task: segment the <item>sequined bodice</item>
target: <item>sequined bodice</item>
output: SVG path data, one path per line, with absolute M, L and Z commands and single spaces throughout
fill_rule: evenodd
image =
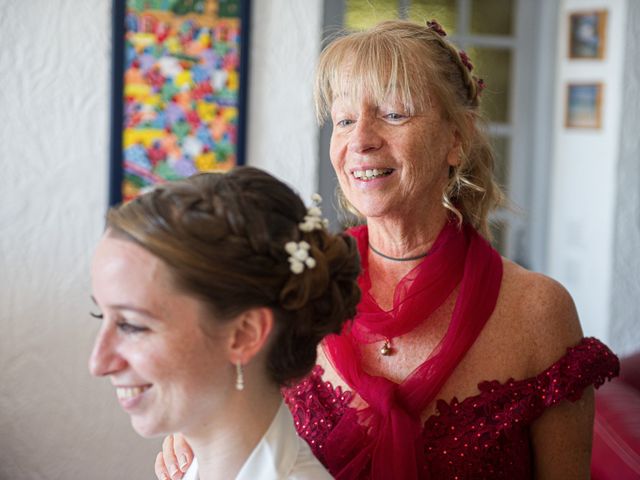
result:
M 424 478 L 477 479 L 487 478 L 524 479 L 532 477 L 532 456 L 529 432 L 530 425 L 547 409 L 564 400 L 575 401 L 580 398 L 584 389 L 591 385 L 600 386 L 606 379 L 617 375 L 619 361 L 606 346 L 594 338 L 584 338 L 581 343 L 567 351 L 566 355 L 537 376 L 523 380 L 510 380 L 504 383 L 493 381 L 482 382 L 478 386 L 480 393 L 460 402 L 455 398 L 448 403 L 443 400 L 437 400 L 437 413 L 428 418 L 423 426 L 422 439 L 426 459 L 422 469 Z M 310 375 L 297 385 L 284 391 L 285 400 L 293 415 L 298 433 L 307 441 L 318 458 L 326 464 L 325 442 L 337 422 L 351 408 L 350 403 L 354 395 L 322 380 L 323 370 L 317 365 Z M 354 422 L 352 429 L 362 429 L 362 441 L 367 442 L 366 428 Z M 359 478 L 367 478 L 370 472 L 362 472 Z

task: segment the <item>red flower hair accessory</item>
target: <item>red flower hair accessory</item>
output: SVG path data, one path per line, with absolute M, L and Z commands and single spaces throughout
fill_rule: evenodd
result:
M 459 54 L 460 58 L 463 65 L 467 68 L 469 72 L 472 72 L 474 67 L 469 57 L 465 51 L 461 50 L 460 49 Z
M 442 37 L 448 36 L 447 35 L 447 34 L 441 25 L 434 19 L 431 20 L 426 22 L 427 27 L 435 32 Z

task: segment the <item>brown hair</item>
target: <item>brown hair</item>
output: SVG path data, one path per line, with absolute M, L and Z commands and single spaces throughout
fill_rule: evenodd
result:
M 469 61 L 444 37 L 438 24 L 420 25 L 409 21 L 393 20 L 380 23 L 368 30 L 346 34 L 331 41 L 321 53 L 316 76 L 315 91 L 316 110 L 320 123 L 328 118 L 333 100 L 340 94 L 356 99 L 368 96 L 380 103 L 389 98 L 399 100 L 410 114 L 418 114 L 429 107 L 430 95 L 437 100 L 445 119 L 451 122 L 459 133 L 462 145 L 460 165 L 450 169 L 449 182 L 443 193 L 443 205 L 457 216 L 459 220 L 468 222 L 489 238 L 488 214 L 503 203 L 503 194 L 493 177 L 494 156 L 486 133 L 480 128 L 479 95 L 483 85 L 465 65 Z M 339 200 L 350 212 L 360 216 L 339 191 Z
M 111 209 L 107 215 L 107 227 L 117 234 L 123 234 L 167 263 L 178 288 L 201 299 L 210 307 L 214 317 L 222 321 L 233 318 L 247 309 L 265 306 L 271 308 L 274 313 L 276 325 L 267 357 L 267 371 L 277 384 L 284 385 L 307 374 L 315 363 L 317 345 L 325 335 L 340 332 L 344 321 L 354 316 L 360 293 L 357 283 L 359 260 L 355 242 L 350 236 L 329 234 L 325 229 L 302 233 L 299 227 L 307 212 L 305 205 L 292 189 L 266 172 L 250 167 L 239 167 L 226 174 L 216 173 L 199 174 L 184 180 L 164 184 L 130 202 Z M 300 275 L 291 272 L 285 245 L 288 241 L 303 241 L 310 243 L 310 253 L 317 263 L 313 269 L 306 268 Z

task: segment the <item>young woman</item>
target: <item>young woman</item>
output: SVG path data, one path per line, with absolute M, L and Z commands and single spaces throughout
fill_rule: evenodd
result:
M 92 375 L 109 377 L 122 408 L 129 414 L 135 431 L 146 437 L 182 432 L 192 447 L 197 461 L 191 467 L 186 478 L 289 479 L 331 479 L 304 441 L 297 436 L 291 415 L 283 403 L 280 388 L 308 374 L 316 359 L 316 345 L 327 334 L 340 331 L 344 321 L 353 316 L 360 295 L 356 280 L 360 269 L 354 240 L 346 236 L 328 234 L 317 206 L 308 209 L 291 189 L 265 172 L 246 167 L 224 174 L 204 174 L 160 187 L 108 212 L 106 231 L 97 248 L 92 265 L 92 291 L 102 324 L 89 362 Z

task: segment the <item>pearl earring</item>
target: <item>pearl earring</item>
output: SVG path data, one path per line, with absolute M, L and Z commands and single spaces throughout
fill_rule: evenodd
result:
M 244 389 L 244 384 L 243 367 L 240 361 L 236 362 L 236 381 L 235 386 L 236 390 L 241 391 Z

